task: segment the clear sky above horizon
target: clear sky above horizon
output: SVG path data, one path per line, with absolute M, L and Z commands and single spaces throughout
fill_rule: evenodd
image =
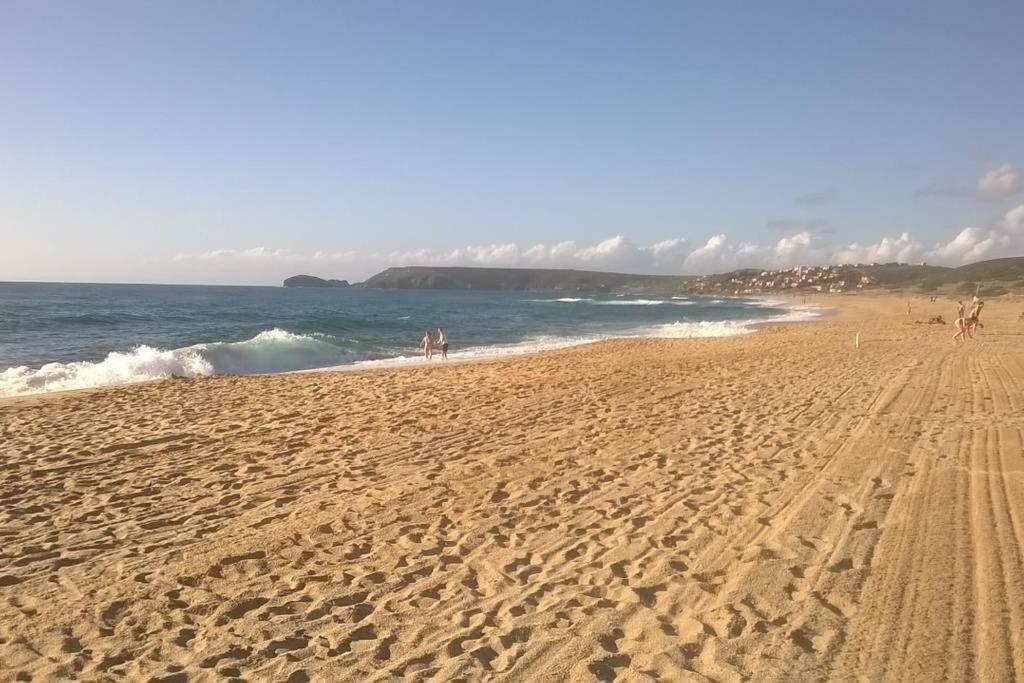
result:
M 749 265 L 905 260 L 951 264 L 1024 253 L 1024 39 L 1024 2 L 786 2 L 511 3 L 29 2 L 0 2 L 0 280 L 274 283 L 297 271 L 358 280 L 390 264 L 564 266 L 643 272 L 708 272 Z

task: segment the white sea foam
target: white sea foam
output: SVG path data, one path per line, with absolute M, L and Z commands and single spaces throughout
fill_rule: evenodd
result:
M 564 297 L 555 299 L 542 299 L 528 300 L 533 303 L 578 303 L 592 305 L 637 306 L 674 305 L 692 305 L 698 302 L 682 297 L 674 297 L 670 300 L 652 299 L 623 299 L 605 300 L 589 298 L 583 298 Z
M 749 324 L 755 325 L 768 323 L 797 322 L 813 320 L 827 315 L 834 310 L 823 306 L 805 304 L 796 304 L 779 300 L 761 300 L 754 302 L 760 306 L 781 309 L 786 312 L 763 319 L 753 320 Z
M 658 325 L 637 331 L 636 336 L 664 338 L 689 338 L 737 336 L 755 331 L 759 326 L 782 323 L 801 322 L 817 319 L 828 313 L 830 309 L 812 305 L 795 305 L 780 301 L 772 301 L 771 305 L 761 304 L 767 307 L 785 309 L 784 313 L 768 317 L 734 321 L 677 321 L 673 323 Z
M 754 299 L 745 300 L 749 305 L 773 308 L 783 308 L 790 307 L 791 303 L 781 299 L 761 298 Z
M 602 300 L 592 301 L 596 305 L 638 305 L 642 306 L 661 305 L 667 303 L 666 301 L 662 300 L 638 299 L 623 299 L 621 300 Z
M 753 331 L 746 322 L 738 321 L 704 321 L 684 322 L 678 321 L 673 323 L 659 325 L 638 331 L 637 336 L 660 338 L 697 338 L 734 336 L 749 333 Z
M 273 329 L 260 333 L 247 341 L 200 344 L 173 350 L 166 350 L 143 345 L 126 352 L 110 352 L 105 359 L 96 362 L 84 361 L 46 364 L 37 369 L 21 366 L 0 371 L 0 396 L 4 396 L 121 384 L 169 377 L 173 375 L 189 377 L 218 374 L 245 374 L 268 373 L 334 365 L 354 359 L 348 351 L 310 336 L 294 334 L 280 329 Z

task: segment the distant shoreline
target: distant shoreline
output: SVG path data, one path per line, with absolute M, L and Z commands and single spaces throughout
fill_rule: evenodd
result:
M 780 301 L 778 297 L 734 297 L 746 301 L 760 301 L 768 308 L 786 308 L 790 313 L 763 320 L 754 318 L 737 321 L 697 321 L 689 323 L 676 323 L 679 329 L 667 329 L 660 333 L 651 329 L 645 334 L 625 334 L 561 339 L 544 342 L 527 341 L 487 347 L 470 347 L 461 350 L 457 347 L 451 352 L 447 361 L 441 361 L 438 356 L 429 362 L 419 355 L 356 361 L 340 365 L 268 372 L 238 373 L 219 373 L 186 377 L 165 376 L 131 382 L 115 383 L 97 386 L 57 389 L 0 396 L 0 401 L 84 391 L 99 391 L 155 382 L 205 380 L 222 377 L 245 377 L 328 372 L 366 372 L 409 369 L 418 367 L 483 362 L 556 351 L 609 341 L 647 339 L 678 340 L 709 339 L 721 339 L 755 332 L 768 326 L 817 321 L 835 314 L 836 308 L 815 304 L 804 305 L 788 301 Z

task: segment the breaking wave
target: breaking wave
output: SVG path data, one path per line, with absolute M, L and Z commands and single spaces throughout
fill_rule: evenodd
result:
M 259 333 L 247 341 L 198 344 L 178 349 L 168 350 L 142 345 L 126 352 L 111 352 L 101 362 L 80 361 L 65 363 L 50 363 L 36 369 L 22 366 L 0 371 L 0 396 L 4 396 L 121 384 L 177 376 L 189 377 L 220 374 L 251 374 L 280 372 L 335 365 L 358 360 L 352 352 L 311 336 L 295 334 L 277 328 Z

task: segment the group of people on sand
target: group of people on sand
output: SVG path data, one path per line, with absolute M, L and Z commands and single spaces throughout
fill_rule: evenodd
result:
M 441 356 L 442 360 L 447 360 L 449 345 L 447 335 L 443 327 L 438 327 L 435 337 L 430 330 L 426 330 L 422 339 L 420 345 L 424 352 L 424 356 L 426 360 L 431 360 L 433 356 L 433 351 L 435 347 L 440 348 Z
M 968 338 L 973 338 L 976 330 L 980 327 L 984 327 L 980 321 L 980 315 L 985 304 L 976 295 L 973 299 L 970 309 L 966 309 L 965 305 L 962 301 L 958 301 L 957 316 L 954 324 L 956 331 L 953 337 L 953 342 L 964 341 Z

